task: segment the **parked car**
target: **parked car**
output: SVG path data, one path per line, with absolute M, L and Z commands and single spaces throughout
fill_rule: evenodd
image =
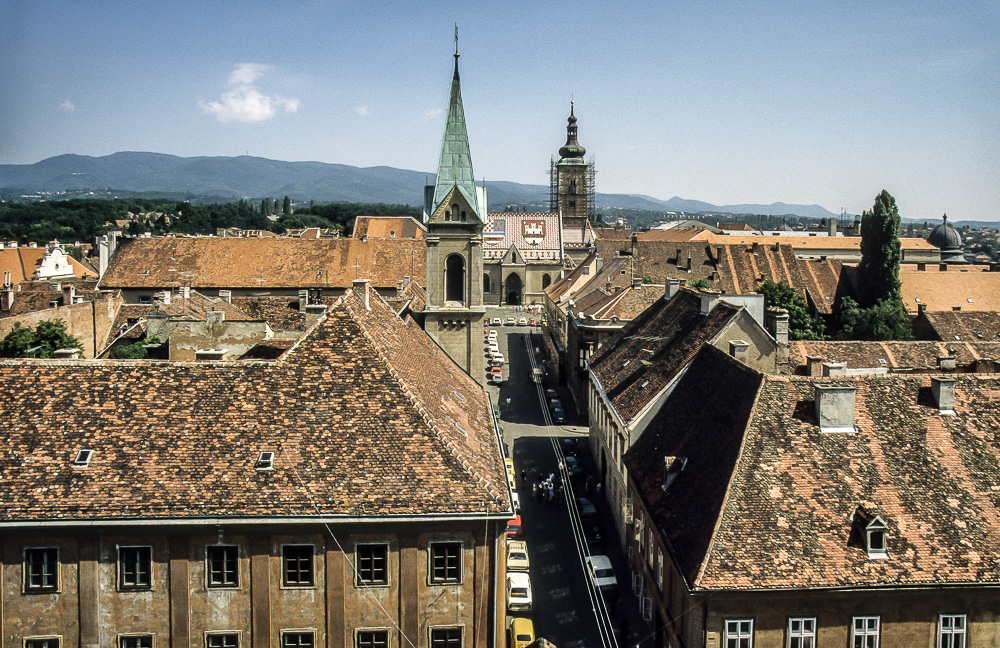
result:
M 565 456 L 565 463 L 567 471 L 571 477 L 575 477 L 579 475 L 583 472 L 576 457 L 572 456 Z
M 522 317 L 518 319 L 517 324 L 520 326 L 527 326 L 528 322 L 527 318 L 523 317 Z
M 530 318 L 528 321 L 528 325 L 532 327 L 536 327 L 538 324 L 538 320 L 534 318 Z
M 616 593 L 617 589 L 617 581 L 609 559 L 603 555 L 595 555 L 586 557 L 588 576 L 595 587 L 603 594 L 607 595 Z
M 519 514 L 521 510 L 520 502 L 518 493 L 512 488 L 511 492 L 512 504 L 512 508 L 515 513 Z
M 502 323 L 502 319 L 498 317 L 494 317 L 491 321 L 491 325 L 496 326 L 501 326 L 503 322 Z
M 498 337 L 498 334 L 496 330 L 491 329 L 487 334 L 487 337 L 489 340 L 496 341 Z
M 513 617 L 508 628 L 508 645 L 512 648 L 526 648 L 535 641 L 535 637 L 532 620 L 522 617 Z
M 554 423 L 558 424 L 562 424 L 566 422 L 566 418 L 564 409 L 559 408 L 555 408 L 552 412 L 552 419 Z
M 563 406 L 561 400 L 557 398 L 553 398 L 548 401 L 548 405 L 551 410 L 559 409 L 563 409 Z
M 491 320 L 489 319 L 491 318 L 485 318 L 483 321 L 484 326 L 489 326 Z
M 558 392 L 554 389 L 549 388 L 545 390 L 545 396 L 547 400 L 550 399 L 557 398 L 559 397 Z
M 599 519 L 595 517 L 588 517 L 581 520 L 584 534 L 588 544 L 603 544 L 603 530 Z
M 521 517 L 518 513 L 513 519 L 508 521 L 506 531 L 507 539 L 519 539 L 523 537 L 523 533 L 522 526 Z
M 578 497 L 576 500 L 578 508 L 581 518 L 595 518 L 597 515 L 597 510 L 595 505 L 588 499 L 584 497 Z
M 506 320 L 505 324 L 508 326 L 512 326 L 516 325 L 516 320 L 512 315 L 511 317 L 507 317 Z
M 573 438 L 567 438 L 563 440 L 563 450 L 565 454 L 569 455 L 576 456 L 578 451 L 579 445 L 579 439 Z
M 501 352 L 497 351 L 497 352 L 491 354 L 491 359 L 500 363 L 496 366 L 504 365 L 505 359 L 504 355 Z
M 521 571 L 525 572 L 529 571 L 529 561 L 526 542 L 522 541 L 510 540 L 507 544 L 507 571 Z
M 502 384 L 503 380 L 502 370 L 498 367 L 494 367 L 490 375 L 490 379 L 493 383 L 498 384 Z
M 528 574 L 523 572 L 512 572 L 507 575 L 507 607 L 510 612 L 527 611 L 531 611 L 532 607 L 532 599 L 530 581 Z

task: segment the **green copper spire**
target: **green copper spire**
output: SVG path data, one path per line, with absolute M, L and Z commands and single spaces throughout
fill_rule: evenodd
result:
M 482 220 L 476 192 L 469 144 L 462 100 L 458 66 L 457 27 L 456 38 L 455 65 L 447 117 L 433 199 L 433 211 L 445 200 L 452 187 L 457 187 L 474 212 L 477 219 Z

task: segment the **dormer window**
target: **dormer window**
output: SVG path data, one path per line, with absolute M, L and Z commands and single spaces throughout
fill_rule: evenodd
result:
M 677 479 L 681 472 L 686 468 L 687 458 L 678 456 L 679 457 L 665 457 L 664 462 L 664 478 L 661 487 L 665 492 L 671 484 Z
M 80 449 L 78 452 L 73 462 L 73 467 L 87 467 L 93 455 L 93 451 L 89 449 Z
M 875 559 L 887 558 L 887 552 L 886 543 L 888 527 L 881 517 L 877 516 L 865 527 L 866 539 L 866 545 L 868 557 Z
M 257 461 L 256 468 L 258 471 L 273 470 L 274 459 L 275 453 L 272 451 L 265 451 L 261 452 Z

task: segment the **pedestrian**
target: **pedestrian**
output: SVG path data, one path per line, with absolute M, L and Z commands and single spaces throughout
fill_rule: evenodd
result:
M 599 481 L 596 486 L 596 493 L 599 497 L 600 496 L 602 488 L 602 485 Z
M 526 481 L 526 472 L 523 468 L 520 473 L 521 481 L 521 486 L 525 485 Z
M 539 500 L 538 499 L 539 493 L 539 486 L 537 482 L 533 484 L 532 491 L 532 496 L 535 501 Z

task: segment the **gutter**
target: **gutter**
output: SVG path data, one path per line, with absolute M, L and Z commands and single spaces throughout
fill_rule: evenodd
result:
M 212 517 L 190 518 L 131 518 L 88 520 L 79 519 L 10 521 L 0 522 L 0 529 L 35 528 L 77 528 L 81 527 L 94 528 L 134 526 L 140 524 L 144 526 L 196 526 L 200 527 L 246 525 L 262 525 L 267 526 L 309 524 L 405 523 L 450 522 L 477 520 L 508 520 L 513 517 L 509 512 L 489 513 L 477 512 L 475 513 L 441 515 L 429 514 L 421 515 L 339 516 L 323 515 L 295 517 L 291 516 L 271 517 Z

